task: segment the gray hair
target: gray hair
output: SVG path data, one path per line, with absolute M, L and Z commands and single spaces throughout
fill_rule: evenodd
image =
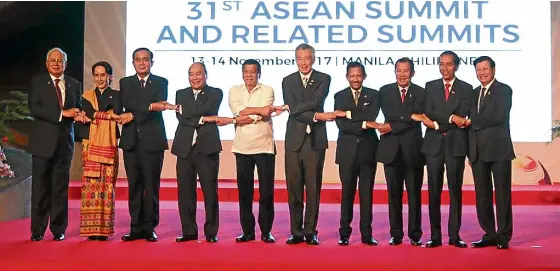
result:
M 304 43 L 302 43 L 296 47 L 295 52 L 297 52 L 299 50 L 310 50 L 312 54 L 313 59 L 315 59 L 315 49 L 311 45 Z
M 59 51 L 62 55 L 63 56 L 63 60 L 66 64 L 67 60 L 67 54 L 61 49 L 57 47 L 50 49 L 48 52 L 46 57 L 47 61 L 48 61 L 50 54 L 55 51 Z

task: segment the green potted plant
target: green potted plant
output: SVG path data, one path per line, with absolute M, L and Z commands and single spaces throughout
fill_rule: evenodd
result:
M 7 161 L 5 150 L 7 143 L 14 140 L 14 132 L 10 129 L 9 124 L 12 121 L 31 120 L 28 104 L 27 94 L 19 91 L 9 91 L 11 98 L 0 101 L 0 139 L 1 137 L 0 146 L 0 178 L 9 177 L 14 177 L 14 173 Z
M 14 121 L 31 120 L 28 104 L 27 94 L 19 91 L 9 91 L 11 99 L 7 99 L 0 101 L 0 136 L 7 137 L 9 141 L 14 141 L 14 135 L 12 131 L 9 126 L 9 122 Z

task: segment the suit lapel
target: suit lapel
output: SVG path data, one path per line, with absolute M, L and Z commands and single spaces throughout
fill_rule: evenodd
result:
M 486 89 L 486 96 L 481 97 L 478 99 L 484 99 L 484 101 L 482 105 L 479 109 L 479 113 L 482 113 L 483 109 L 487 107 L 487 105 L 491 100 L 493 96 L 492 97 L 492 93 L 499 81 L 495 80 L 494 81 L 488 89 L 487 91 Z M 482 90 L 482 88 L 480 88 L 479 95 L 483 95 Z M 477 101 L 478 103 L 478 100 Z
M 367 92 L 366 88 L 362 87 L 362 90 L 358 99 L 358 102 L 356 106 L 357 108 L 361 108 L 364 106 L 366 99 L 367 101 L 368 95 L 368 90 Z M 352 102 L 354 101 L 352 96 Z
M 50 75 L 47 75 L 46 78 L 46 85 L 47 97 L 61 110 L 64 108 L 60 108 L 60 105 L 58 101 L 58 96 L 56 90 L 56 86 L 55 88 L 54 82 L 51 78 Z
M 411 83 L 407 91 L 405 96 L 404 103 L 403 103 L 405 107 L 409 107 L 407 106 L 412 102 L 416 95 L 415 94 L 413 88 L 414 90 L 412 83 Z M 399 98 L 400 100 L 400 95 Z
M 154 83 L 151 77 L 153 76 L 151 74 L 150 76 L 145 84 L 145 87 L 143 92 L 143 96 L 148 99 L 151 100 L 152 100 L 152 96 L 154 93 L 153 89 L 154 85 Z
M 480 105 L 481 97 L 480 97 L 482 94 L 482 88 L 480 87 L 478 87 L 478 89 L 476 97 L 476 109 L 477 109 L 476 111 L 479 115 L 481 111 L 482 113 L 483 105 L 481 106 L 478 105 Z
M 437 103 L 444 105 L 448 102 L 445 99 L 445 87 L 442 80 L 438 80 L 436 84 L 437 88 Z
M 290 84 L 292 88 L 291 92 L 293 97 L 295 101 L 300 102 L 302 99 L 304 91 L 306 91 L 306 88 L 304 88 L 299 71 L 295 73 L 294 73 L 291 79 L 291 83 Z
M 199 105 L 203 103 L 207 100 L 209 90 L 206 85 L 197 96 L 196 103 L 198 105 Z M 193 99 L 194 97 L 194 92 L 193 94 Z
M 403 104 L 402 100 L 401 99 L 400 87 L 399 86 L 396 82 L 391 89 L 390 92 L 391 90 L 390 96 L 392 100 L 393 100 L 395 104 Z M 406 98 L 405 99 L 406 101 Z
M 189 87 L 183 90 L 183 92 L 182 96 L 183 96 L 181 101 L 184 106 L 194 106 L 195 104 L 194 93 L 191 87 Z
M 450 90 L 448 99 L 445 103 L 445 105 L 444 107 L 449 111 L 453 111 L 457 106 L 457 99 L 456 90 L 459 83 L 457 78 L 455 78 L 455 80 Z M 445 87 L 443 87 L 443 99 L 445 102 Z M 442 84 L 443 86 L 443 81 Z
M 73 85 L 72 85 L 67 81 L 69 80 L 65 80 L 65 95 L 63 103 L 63 108 L 67 108 L 65 107 L 74 99 L 73 94 Z M 72 105 L 71 107 L 73 107 Z
M 454 105 L 457 99 L 456 91 L 458 83 L 457 79 L 456 79 L 453 85 L 450 90 L 449 97 L 447 103 L 453 105 Z
M 356 106 L 356 104 L 354 102 L 353 92 L 351 88 L 349 86 L 345 91 L 344 99 L 345 98 L 344 104 L 349 106 L 347 107 L 349 108 L 355 108 Z
M 307 91 L 313 91 L 315 90 L 318 83 L 317 81 L 318 77 L 316 75 L 317 72 L 316 71 L 312 71 L 311 76 L 309 78 L 309 82 L 308 80 L 307 87 L 304 89 Z

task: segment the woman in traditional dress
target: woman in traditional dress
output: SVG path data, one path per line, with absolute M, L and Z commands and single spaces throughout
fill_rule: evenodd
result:
M 81 201 L 80 226 L 80 236 L 87 237 L 87 240 L 107 241 L 108 237 L 114 234 L 115 210 L 115 185 L 118 172 L 119 161 L 118 156 L 118 142 L 119 132 L 117 124 L 118 116 L 121 112 L 121 105 L 119 92 L 110 88 L 113 70 L 109 62 L 99 61 L 91 67 L 96 88 L 85 91 L 83 95 L 83 108 L 87 121 L 82 132 L 82 139 L 83 171 Z

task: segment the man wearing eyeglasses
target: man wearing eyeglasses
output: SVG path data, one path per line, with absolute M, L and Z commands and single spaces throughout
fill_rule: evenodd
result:
M 46 66 L 48 73 L 32 79 L 29 91 L 28 102 L 31 115 L 34 119 L 30 136 L 29 149 L 32 156 L 32 173 L 33 177 L 31 207 L 31 241 L 36 242 L 42 240 L 50 219 L 50 229 L 56 241 L 61 241 L 65 239 L 65 233 L 68 223 L 68 192 L 70 169 L 74 146 L 74 120 L 80 118 L 82 103 L 82 86 L 78 81 L 64 74 L 67 61 L 67 54 L 59 48 L 53 48 L 47 54 Z

